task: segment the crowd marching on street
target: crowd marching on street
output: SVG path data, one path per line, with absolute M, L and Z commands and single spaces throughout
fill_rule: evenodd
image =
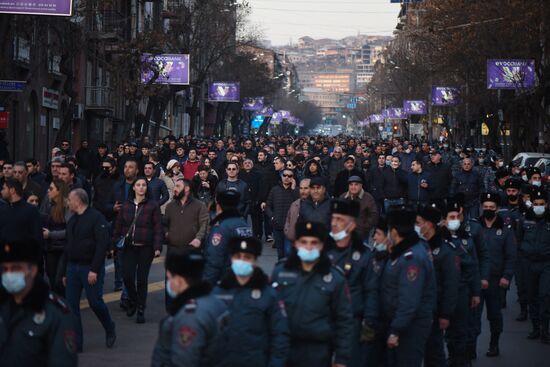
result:
M 505 161 L 499 150 L 450 144 L 446 141 L 381 140 L 340 136 L 225 138 L 169 137 L 153 142 L 147 137 L 113 147 L 102 144 L 92 147 L 84 140 L 74 151 L 69 141 L 62 141 L 45 164 L 33 158 L 0 156 L 0 259 L 2 286 L 0 290 L 0 366 L 75 366 L 86 346 L 80 311 L 83 290 L 90 307 L 104 329 L 107 349 L 116 345 L 117 327 L 103 298 L 104 288 L 120 291 L 120 308 L 139 325 L 147 322 L 148 275 L 155 257 L 165 256 L 165 310 L 151 360 L 151 366 L 365 367 L 390 366 L 464 367 L 473 365 L 480 354 L 499 357 L 499 338 L 506 326 L 502 313 L 512 281 L 521 311 L 516 320 L 533 324 L 527 338 L 545 348 L 550 342 L 550 223 L 549 196 L 539 169 Z M 258 261 L 267 245 L 276 249 L 278 261 L 271 275 L 263 271 Z M 490 330 L 489 350 L 477 350 L 484 310 Z M 104 285 L 106 260 L 113 258 L 115 284 Z

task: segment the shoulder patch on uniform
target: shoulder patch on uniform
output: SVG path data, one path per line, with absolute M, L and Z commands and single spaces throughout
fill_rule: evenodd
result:
M 70 313 L 70 309 L 69 308 L 63 299 L 55 294 L 55 293 L 50 292 L 48 297 L 50 301 L 65 313 Z
M 218 246 L 221 242 L 223 239 L 223 237 L 221 233 L 216 233 L 212 235 L 211 242 L 213 246 Z
M 418 266 L 412 265 L 408 267 L 407 266 L 406 273 L 407 279 L 411 282 L 417 281 L 416 280 L 420 271 L 420 269 Z
M 190 346 L 197 333 L 194 329 L 189 326 L 183 326 L 179 328 L 178 333 L 179 340 L 180 344 L 184 347 L 186 347 Z

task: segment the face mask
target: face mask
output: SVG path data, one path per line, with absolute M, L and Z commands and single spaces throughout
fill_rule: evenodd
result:
M 541 185 L 541 181 L 532 181 L 532 185 L 538 187 L 542 186 Z
M 298 255 L 303 262 L 313 262 L 317 260 L 320 256 L 320 251 L 317 249 L 307 250 L 303 248 L 299 248 L 298 251 Z
M 336 241 L 340 241 L 344 239 L 348 236 L 347 230 L 349 226 L 349 225 L 344 229 L 336 233 L 330 232 L 329 235 Z
M 542 216 L 545 212 L 545 206 L 533 206 L 533 210 L 534 214 L 538 216 Z
M 416 225 L 415 224 L 414 229 L 415 231 L 419 237 L 420 238 L 424 240 L 425 240 L 425 237 L 422 235 L 420 226 Z
M 25 276 L 25 272 L 6 272 L 2 274 L 2 284 L 8 293 L 12 294 L 16 294 L 20 292 L 24 289 L 26 285 Z
M 447 224 L 447 228 L 451 231 L 456 231 L 460 228 L 460 224 L 461 226 L 460 220 L 456 219 L 454 220 L 449 220 Z
M 172 289 L 171 282 L 169 279 L 166 284 L 166 291 L 169 297 L 174 299 L 175 298 L 179 295 Z
M 391 163 L 391 161 L 386 161 L 386 165 L 389 166 L 391 166 L 392 161 Z
M 528 179 L 527 175 L 522 175 L 522 180 L 526 182 L 528 181 Z
M 502 167 L 504 166 L 504 162 L 498 162 L 497 167 L 501 168 Z
M 446 149 L 450 146 L 446 144 L 445 144 L 442 146 Z
M 246 277 L 252 274 L 253 270 L 254 270 L 252 265 L 248 262 L 241 260 L 232 260 L 232 262 L 231 267 L 236 276 L 242 277 Z
M 479 159 L 478 161 L 479 165 L 483 165 L 484 163 L 484 159 Z
M 532 207 L 532 202 L 529 200 L 528 199 L 525 203 L 526 207 L 528 208 Z
M 508 195 L 507 198 L 508 196 L 508 200 L 509 202 L 513 202 L 517 201 L 518 197 L 518 195 Z
M 382 243 L 376 243 L 375 242 L 374 247 L 377 252 L 382 252 L 387 250 L 387 248 L 386 244 Z
M 496 215 L 496 211 L 492 210 L 483 210 L 483 217 L 486 219 L 490 220 L 494 219 Z

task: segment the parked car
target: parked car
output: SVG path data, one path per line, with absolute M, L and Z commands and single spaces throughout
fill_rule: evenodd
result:
M 535 152 L 521 152 L 523 153 L 519 153 L 511 160 L 515 164 L 519 164 L 520 168 L 526 167 L 533 166 L 542 158 L 550 159 L 550 154 L 541 153 Z

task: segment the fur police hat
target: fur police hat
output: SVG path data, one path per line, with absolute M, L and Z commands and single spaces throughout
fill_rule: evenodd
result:
M 521 181 L 517 179 L 511 178 L 505 181 L 505 189 L 511 188 L 512 189 L 516 189 L 520 190 L 521 188 Z
M 205 261 L 203 255 L 199 252 L 195 250 L 174 249 L 170 251 L 165 260 L 165 268 L 173 274 L 188 278 L 201 278 Z
M 216 197 L 216 201 L 220 206 L 225 207 L 232 207 L 236 208 L 238 206 L 240 199 L 240 194 L 238 191 L 234 190 L 224 190 L 226 191 L 221 191 L 217 193 Z
M 0 244 L 0 263 L 9 262 L 26 262 L 33 263 L 37 264 L 41 262 L 41 250 L 40 245 L 37 241 L 33 240 L 28 240 L 22 241 L 18 240 L 16 241 L 2 241 Z
M 450 212 L 455 211 L 459 212 L 462 207 L 463 209 L 464 205 L 464 194 L 460 193 L 457 194 L 453 196 L 453 197 L 446 200 L 446 204 L 443 211 L 443 215 L 445 216 Z
M 496 204 L 497 206 L 500 205 L 500 196 L 496 193 L 482 193 L 480 196 L 480 203 L 482 204 L 486 202 L 492 202 Z
M 257 257 L 261 255 L 262 251 L 262 245 L 261 241 L 254 237 L 242 237 L 238 236 L 240 237 L 235 237 L 230 239 L 228 243 L 228 250 L 231 255 L 241 252 L 249 253 Z
M 533 188 L 531 191 L 531 201 L 533 201 L 539 199 L 544 199 L 547 203 L 548 199 L 547 194 L 544 189 L 538 188 Z
M 534 174 L 538 174 L 541 175 L 541 170 L 539 168 L 535 167 L 529 167 L 526 171 L 528 178 L 531 179 L 531 178 Z
M 327 236 L 328 230 L 324 224 L 319 222 L 302 221 L 297 223 L 295 229 L 295 234 L 296 232 L 295 238 L 298 239 L 302 237 L 314 237 L 318 238 L 321 242 L 325 242 Z
M 496 179 L 502 179 L 502 178 L 510 176 L 510 172 L 508 168 L 504 167 L 500 167 L 502 168 L 498 168 L 495 174 Z
M 396 206 L 391 206 L 388 211 L 387 216 L 387 223 L 388 227 L 396 227 L 394 226 L 406 227 L 410 226 L 412 228 L 416 220 L 416 211 L 413 210 L 412 207 L 405 205 L 400 205 Z
M 375 229 L 379 229 L 385 233 L 388 229 L 386 220 L 384 216 L 380 216 L 377 223 L 375 227 Z
M 331 203 L 331 214 L 342 214 L 356 218 L 359 216 L 360 208 L 360 204 L 356 201 L 344 199 L 333 199 Z
M 424 219 L 437 225 L 441 220 L 442 213 L 439 207 L 434 203 L 431 203 L 420 207 L 418 211 L 418 216 L 422 217 Z

